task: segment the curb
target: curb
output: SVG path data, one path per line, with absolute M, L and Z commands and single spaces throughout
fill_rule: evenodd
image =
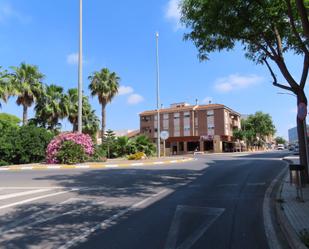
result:
M 276 176 L 272 181 L 266 190 L 264 197 L 263 204 L 263 219 L 265 231 L 265 233 L 267 240 L 268 245 L 270 249 L 280 249 L 282 248 L 278 234 L 276 233 L 275 224 L 272 218 L 273 217 L 277 218 L 276 209 L 274 214 L 270 214 L 273 212 L 271 212 L 273 205 L 277 206 L 277 203 L 272 196 L 272 194 L 277 187 L 278 187 L 278 183 L 283 177 L 286 173 L 286 167 L 284 167 Z
M 124 163 L 117 164 L 99 163 L 93 163 L 74 165 L 48 165 L 40 164 L 24 166 L 20 165 L 16 166 L 0 167 L 0 172 L 3 171 L 20 171 L 41 170 L 57 170 L 78 169 L 97 169 L 118 168 L 132 167 L 151 166 L 156 166 L 181 163 L 192 161 L 195 160 L 192 158 L 185 158 L 181 159 L 162 161 L 146 162 Z
M 281 203 L 276 202 L 275 207 L 276 207 L 275 211 L 276 217 L 282 232 L 283 232 L 285 238 L 292 249 L 308 249 L 300 240 L 300 239 L 296 232 L 288 220 L 284 213 L 284 208 Z M 277 199 L 281 199 L 281 195 L 282 191 L 283 183 L 281 183 L 278 189 L 276 196 Z M 284 159 L 282 160 L 287 164 L 292 162 L 292 161 Z M 287 172 L 286 171 L 285 175 L 289 173 Z

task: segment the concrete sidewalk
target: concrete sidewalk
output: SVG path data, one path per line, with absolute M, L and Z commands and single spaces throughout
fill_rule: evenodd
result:
M 296 186 L 290 184 L 289 171 L 283 179 L 281 187 L 278 198 L 278 203 L 277 213 L 281 227 L 292 249 L 303 249 L 307 248 L 304 243 L 304 239 L 309 244 L 309 186 L 303 187 L 303 202 L 297 199 Z M 283 159 L 289 163 L 298 164 L 299 162 L 299 156 L 293 156 L 291 157 L 286 157 Z M 308 235 L 301 235 L 306 234 Z

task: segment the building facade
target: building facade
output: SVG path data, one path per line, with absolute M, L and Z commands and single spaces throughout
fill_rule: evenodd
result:
M 297 127 L 294 127 L 288 130 L 288 135 L 289 143 L 292 144 L 297 144 L 298 142 L 298 134 Z M 307 124 L 307 136 L 309 139 L 309 127 Z
M 196 151 L 217 152 L 227 152 L 234 151 L 233 130 L 237 128 L 240 129 L 240 114 L 225 106 L 219 104 L 197 105 L 190 105 L 186 103 L 176 103 L 178 104 L 173 104 L 168 108 L 160 109 L 160 127 L 161 131 L 168 131 L 169 137 L 166 142 L 166 147 L 170 149 L 170 154 L 183 154 Z M 157 110 L 141 112 L 140 115 L 140 133 L 148 136 L 155 142 L 158 136 L 157 129 Z

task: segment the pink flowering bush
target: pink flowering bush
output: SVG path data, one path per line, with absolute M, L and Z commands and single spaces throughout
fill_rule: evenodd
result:
M 58 163 L 57 156 L 58 152 L 65 141 L 71 141 L 77 144 L 81 145 L 81 146 L 84 150 L 86 154 L 86 155 L 90 156 L 94 154 L 94 146 L 91 138 L 88 134 L 74 133 L 62 133 L 54 138 L 49 144 L 46 151 L 46 159 L 47 163 Z

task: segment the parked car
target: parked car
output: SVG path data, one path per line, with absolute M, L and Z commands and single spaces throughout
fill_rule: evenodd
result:
M 282 144 L 278 144 L 277 146 L 277 150 L 284 150 L 284 145 Z
M 300 154 L 299 153 L 299 147 L 300 146 L 296 145 L 294 147 L 293 153 L 296 155 Z

